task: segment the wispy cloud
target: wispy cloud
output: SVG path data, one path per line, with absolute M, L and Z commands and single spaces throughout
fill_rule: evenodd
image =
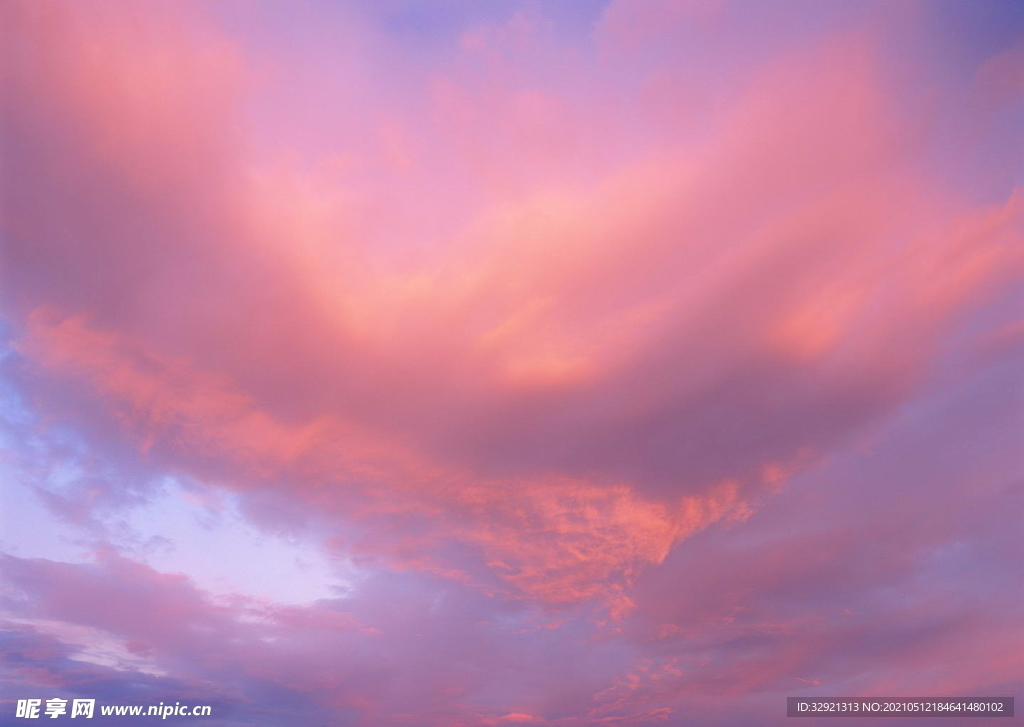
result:
M 1010 512 L 1020 505 L 1020 323 L 1024 202 L 1019 186 L 1020 53 L 1004 30 L 1023 21 L 1008 2 L 981 9 L 730 2 L 615 3 L 584 10 L 550 7 L 309 3 L 288 14 L 275 4 L 8 3 L 4 8 L 2 315 L 7 326 L 2 470 L 13 503 L 34 498 L 54 516 L 53 532 L 24 533 L 4 559 L 14 683 L 117 695 L 120 679 L 222 705 L 222 724 L 597 725 L 689 720 L 742 725 L 790 691 L 941 694 L 1010 689 L 1019 671 L 1021 613 L 1004 584 L 1020 559 Z M 193 540 L 201 528 L 191 508 L 224 532 L 219 594 Z M 257 532 L 274 546 L 246 553 Z M 969 29 L 949 50 L 953 24 Z

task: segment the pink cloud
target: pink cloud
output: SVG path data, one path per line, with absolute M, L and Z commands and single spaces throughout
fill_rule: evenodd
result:
M 1014 383 L 1015 302 L 1024 265 L 1022 194 L 993 159 L 992 145 L 1016 146 L 1001 124 L 1014 112 L 1018 51 L 994 46 L 953 75 L 916 46 L 939 47 L 929 12 L 821 9 L 815 24 L 754 34 L 730 3 L 668 3 L 657 10 L 614 1 L 579 41 L 540 10 L 465 23 L 436 51 L 401 47 L 369 9 L 324 16 L 330 44 L 310 27 L 291 40 L 259 26 L 277 11 L 194 5 L 7 5 L 6 156 L 2 313 L 12 330 L 6 372 L 39 423 L 16 425 L 11 470 L 27 473 L 50 509 L 80 527 L 149 497 L 159 476 L 186 477 L 203 501 L 229 491 L 261 528 L 291 527 L 371 572 L 367 594 L 301 606 L 216 601 L 183 574 L 164 574 L 112 551 L 85 565 L 5 556 L 11 611 L 112 634 L 124 650 L 239 704 L 275 705 L 252 695 L 266 685 L 355 724 L 626 724 L 677 720 L 687 699 L 716 716 L 715 698 L 754 699 L 796 688 L 955 692 L 1004 685 L 1018 663 L 995 629 L 1020 625 L 1003 601 L 942 603 L 945 581 L 929 570 L 934 559 L 955 570 L 957 543 L 1007 569 L 1007 540 L 985 534 L 985 508 L 1008 500 L 1016 465 L 991 422 L 1015 422 L 993 391 Z M 27 683 L 65 685 L 70 652 L 19 626 L 30 646 L 17 677 Z M 973 664 L 902 679 L 958 648 Z M 864 511 L 856 493 L 888 503 L 889 512 Z M 947 429 L 927 424 L 929 406 L 949 414 Z M 76 433 L 76 447 L 55 444 L 64 428 Z M 972 391 L 991 405 L 986 415 L 969 405 Z M 783 506 L 820 517 L 813 528 Z M 69 460 L 87 475 L 60 475 Z M 984 427 L 992 446 L 968 436 Z

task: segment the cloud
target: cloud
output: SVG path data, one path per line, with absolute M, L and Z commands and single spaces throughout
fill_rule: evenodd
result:
M 970 437 L 971 428 L 1015 421 L 996 393 L 1020 382 L 999 366 L 1014 359 L 1024 200 L 1008 168 L 1018 146 L 1007 122 L 1020 108 L 1009 89 L 1019 54 L 987 37 L 940 64 L 942 10 L 817 9 L 801 24 L 738 14 L 731 3 L 669 3 L 655 13 L 633 2 L 611 2 L 582 36 L 539 10 L 509 9 L 406 49 L 375 15 L 352 8 L 280 20 L 280 11 L 181 4 L 6 5 L 5 158 L 2 314 L 12 330 L 2 372 L 27 413 L 5 423 L 9 470 L 101 555 L 86 564 L 5 556 L 14 615 L 77 625 L 124 641 L 112 653 L 154 660 L 163 674 L 215 686 L 239 707 L 300 714 L 296 701 L 313 694 L 312 721 L 387 724 L 625 724 L 679 719 L 681 699 L 756 696 L 801 686 L 952 690 L 996 684 L 1015 664 L 1005 650 L 971 681 L 961 669 L 900 682 L 896 669 L 925 663 L 954 644 L 995 644 L 995 629 L 1020 622 L 994 590 L 991 605 L 941 603 L 943 588 L 913 579 L 995 549 L 1004 568 L 1006 541 L 988 533 L 971 487 L 994 509 L 1011 498 L 1012 458 Z M 293 532 L 369 574 L 345 598 L 295 605 L 217 601 L 185 574 L 162 573 L 130 557 L 131 545 L 108 515 L 155 501 L 170 476 L 206 501 L 229 495 L 247 520 L 268 532 Z M 950 427 L 915 440 L 928 406 Z M 61 637 L 53 674 L 70 667 L 71 642 Z M 888 503 L 890 513 L 864 509 L 856 493 Z M 985 396 L 986 410 L 968 405 L 970 386 Z M 792 515 L 802 507 L 819 519 L 814 528 Z M 935 405 L 935 389 L 963 398 Z M 882 464 L 857 447 L 887 450 Z M 924 455 L 934 445 L 963 456 Z M 889 595 L 901 583 L 909 602 Z

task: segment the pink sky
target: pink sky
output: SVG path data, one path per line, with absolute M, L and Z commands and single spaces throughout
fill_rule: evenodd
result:
M 785 724 L 785 696 L 1014 696 L 1024 687 L 1024 539 L 1024 146 L 1024 13 L 1016 2 L 774 2 L 727 0 L 572 2 L 92 2 L 8 0 L 2 12 L 2 254 L 0 258 L 0 617 L 5 711 L 20 698 L 93 697 L 111 704 L 211 703 L 209 724 L 458 727 Z

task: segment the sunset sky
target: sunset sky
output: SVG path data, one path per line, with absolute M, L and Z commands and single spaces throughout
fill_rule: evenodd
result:
M 1024 4 L 1010 0 L 306 0 L 120 1 L 0 0 L 0 496 L 0 722 L 13 723 L 18 698 L 95 698 L 101 704 L 207 703 L 213 716 L 165 721 L 221 727 L 569 727 L 786 725 L 785 696 L 1021 696 L 1024 676 Z

